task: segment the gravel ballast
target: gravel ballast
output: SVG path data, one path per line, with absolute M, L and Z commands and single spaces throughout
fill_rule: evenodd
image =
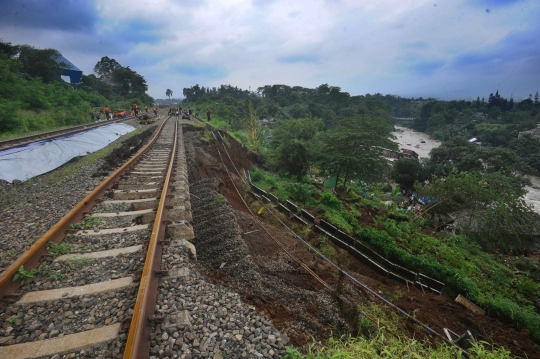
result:
M 109 145 L 114 146 L 118 143 L 124 143 L 121 147 L 114 150 L 108 155 L 78 169 L 75 173 L 62 172 L 72 166 L 76 166 L 78 161 L 85 161 L 87 158 L 78 158 L 47 174 L 36 177 L 19 185 L 13 185 L 0 180 L 0 228 L 0 270 L 4 270 L 21 254 L 28 248 L 67 213 L 104 179 L 144 144 L 152 134 L 157 127 L 153 126 L 139 134 L 127 134 Z
M 49 339 L 98 328 L 103 326 L 120 322 L 132 314 L 136 296 L 137 286 L 131 286 L 122 290 L 86 296 L 21 305 L 13 304 L 6 309 L 4 316 L 0 317 L 0 337 L 13 337 L 11 344 L 15 344 Z
M 244 358 L 279 358 L 284 355 L 289 340 L 286 336 L 282 336 L 263 312 L 258 313 L 253 306 L 243 303 L 239 295 L 222 286 L 209 283 L 201 273 L 201 266 L 190 259 L 188 250 L 183 247 L 168 247 L 164 250 L 162 267 L 171 269 L 184 268 L 183 275 L 176 277 L 163 277 L 160 282 L 158 298 L 155 311 L 165 313 L 167 320 L 156 328 L 156 332 L 153 336 L 150 358 Z M 174 320 L 178 313 L 186 320 L 181 323 Z
M 56 261 L 48 265 L 44 269 L 44 263 L 40 267 L 40 273 L 32 280 L 32 285 L 20 287 L 26 292 L 80 286 L 131 276 L 142 269 L 145 257 L 143 251 L 98 259 L 90 259 L 86 258 L 74 260 L 62 261 Z M 58 276 L 55 278 L 51 276 Z

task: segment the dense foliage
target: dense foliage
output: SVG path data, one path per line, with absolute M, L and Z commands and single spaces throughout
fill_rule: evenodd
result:
M 540 140 L 529 136 L 518 139 L 518 132 L 533 128 L 539 120 L 537 100 L 527 99 L 517 103 L 502 98 L 498 93 L 491 96 L 489 102 L 446 101 L 411 99 L 380 95 L 352 96 L 326 84 L 313 89 L 280 85 L 264 86 L 253 92 L 223 85 L 218 88 L 191 87 L 184 90 L 185 104 L 200 113 L 211 107 L 213 125 L 226 130 L 261 156 L 265 167 L 275 174 L 256 169 L 251 173 L 252 181 L 283 201 L 290 199 L 349 234 L 361 239 L 373 249 L 394 262 L 437 279 L 445 283 L 445 294 L 453 298 L 458 294 L 464 295 L 486 310 L 488 314 L 521 329 L 527 329 L 535 341 L 540 341 L 540 310 L 537 301 L 540 267 L 524 258 L 511 263 L 500 254 L 511 250 L 521 251 L 529 240 L 537 241 L 539 217 L 523 200 L 528 174 L 540 172 Z M 403 158 L 395 162 L 392 169 L 380 157 L 382 147 L 395 150 L 391 134 L 393 117 L 415 118 L 411 125 L 446 141 L 431 153 L 431 158 L 419 161 Z M 380 200 L 405 200 L 385 182 L 392 179 L 404 189 L 431 198 L 420 216 L 381 204 Z M 252 118 L 255 111 L 262 126 L 259 146 L 254 146 L 247 133 L 246 118 Z M 324 255 L 337 263 L 348 263 L 327 240 L 317 238 L 316 246 Z M 313 175 L 339 177 L 337 191 L 331 192 L 315 184 Z M 457 218 L 459 236 L 433 230 L 442 216 L 444 221 Z M 366 225 L 367 214 L 379 213 L 375 223 Z M 469 142 L 469 136 L 479 137 L 483 145 Z M 362 198 L 367 193 L 376 193 L 373 201 Z
M 461 140 L 462 144 L 468 139 L 475 137 L 485 146 L 510 148 L 514 150 L 519 148 L 518 155 L 535 173 L 540 173 L 540 155 L 538 143 L 528 142 L 534 146 L 528 152 L 517 139 L 519 132 L 534 129 L 540 121 L 540 96 L 538 92 L 519 102 L 515 102 L 513 98 L 507 99 L 501 96 L 498 91 L 494 94 L 490 94 L 487 102 L 479 98 L 475 101 L 439 101 L 431 100 L 422 106 L 419 116 L 415 117 L 413 128 L 419 131 L 426 132 L 438 139 L 446 141 L 451 140 Z
M 92 120 L 91 114 L 108 106 L 114 110 L 128 109 L 133 102 L 151 105 L 154 100 L 144 92 L 147 88 L 143 77 L 127 67 L 125 68 L 118 64 L 117 71 L 112 74 L 119 85 L 109 83 L 92 75 L 82 77 L 82 84 L 76 89 L 61 79 L 59 75 L 63 65 L 55 60 L 60 54 L 56 49 L 37 49 L 27 45 L 14 45 L 0 41 L 0 109 L 0 137 L 5 138 L 30 132 L 49 130 L 61 127 L 86 123 Z
M 351 96 L 337 87 L 324 84 L 312 89 L 298 86 L 292 87 L 285 85 L 262 86 L 253 92 L 222 84 L 219 88 L 207 88 L 197 85 L 184 89 L 184 106 L 193 107 L 196 113 L 204 113 L 207 108 L 211 108 L 214 125 L 228 127 L 239 140 L 246 139 L 251 148 L 265 155 L 269 165 L 277 170 L 300 179 L 313 167 L 325 175 L 337 175 L 339 184 L 346 187 L 351 180 L 370 182 L 383 179 L 388 170 L 386 163 L 380 159 L 378 146 L 397 148 L 391 140 L 392 122 L 392 107 L 385 101 L 396 97 L 379 95 Z M 253 118 L 267 125 L 262 129 L 256 129 Z

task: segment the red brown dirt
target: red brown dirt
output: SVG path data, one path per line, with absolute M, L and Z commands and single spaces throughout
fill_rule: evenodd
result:
M 348 264 L 347 271 L 357 279 L 379 293 L 402 293 L 393 303 L 437 332 L 442 334 L 445 327 L 459 334 L 469 330 L 478 338 L 507 348 L 515 355 L 531 358 L 540 358 L 540 347 L 532 341 L 526 332 L 520 332 L 491 318 L 474 314 L 444 296 L 440 296 L 398 283 L 380 275 L 352 256 L 340 250 Z M 236 191 L 234 184 L 250 205 L 255 201 L 254 197 L 245 194 L 240 178 L 235 174 L 233 184 L 222 164 L 218 149 L 229 172 L 236 173 L 219 142 L 212 140 L 203 145 L 203 151 L 213 160 L 208 163 L 202 163 L 199 168 L 199 177 L 204 178 L 219 177 L 223 182 L 220 192 L 236 211 L 238 222 L 244 234 L 243 238 L 258 266 L 265 268 L 265 257 L 270 257 L 282 252 L 278 245 L 259 225 Z M 336 286 L 338 282 L 338 272 L 331 266 L 317 257 L 295 238 L 277 226 L 277 221 L 268 214 L 263 214 L 266 230 L 281 243 L 297 258 L 308 265 L 313 271 L 331 285 Z M 272 298 L 265 297 L 245 292 L 241 294 L 244 300 L 267 314 L 278 329 L 291 319 L 300 315 L 289 309 L 287 302 L 280 300 L 279 292 Z M 255 156 L 229 136 L 222 134 L 227 137 L 230 145 L 227 149 L 236 166 L 239 171 L 251 169 L 252 164 L 249 158 Z M 283 278 L 288 284 L 312 291 L 320 291 L 324 287 L 304 270 L 300 270 L 294 274 L 288 273 Z M 356 302 L 376 301 L 375 297 L 349 283 L 345 287 L 345 295 Z M 415 338 L 433 340 L 426 331 L 408 321 L 407 327 Z M 288 332 L 291 342 L 297 346 L 305 345 L 312 340 L 300 332 L 294 333 Z M 315 337 L 319 340 L 324 340 L 332 329 L 321 323 L 321 329 Z M 219 283 L 228 283 L 228 279 L 221 271 L 215 271 L 211 279 Z M 299 234 L 303 227 L 284 218 L 287 224 Z M 304 309 L 306 313 L 315 313 L 319 309 L 313 304 L 307 304 Z M 314 235 L 310 234 L 307 239 L 312 243 L 316 243 Z M 369 218 L 362 225 L 373 224 L 373 220 Z

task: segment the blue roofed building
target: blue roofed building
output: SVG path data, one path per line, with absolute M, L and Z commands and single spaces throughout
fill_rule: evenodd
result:
M 63 71 L 59 75 L 63 80 L 70 83 L 75 86 L 80 83 L 83 72 L 67 59 L 61 55 L 54 59 L 59 63 L 63 63 Z

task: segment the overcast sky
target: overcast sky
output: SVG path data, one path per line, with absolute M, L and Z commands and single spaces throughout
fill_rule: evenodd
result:
M 0 38 L 15 44 L 28 44 L 43 48 L 55 48 L 88 75 L 102 56 L 108 56 L 133 69 L 147 79 L 150 96 L 164 99 L 166 88 L 173 90 L 173 97 L 181 97 L 183 87 L 195 85 L 218 86 L 222 83 L 252 89 L 269 84 L 283 84 L 313 88 L 324 83 L 339 87 L 353 95 L 372 93 L 394 94 L 406 97 L 435 97 L 443 99 L 469 99 L 487 96 L 498 89 L 502 96 L 518 99 L 540 90 L 540 0 L 445 0 L 441 1 L 407 0 L 225 0 L 221 1 L 183 0 L 0 0 Z

